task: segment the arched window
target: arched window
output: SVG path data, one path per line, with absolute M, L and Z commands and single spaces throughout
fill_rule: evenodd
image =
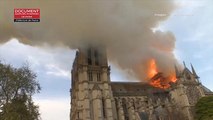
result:
M 103 97 L 102 99 L 102 105 L 103 117 L 105 118 L 106 117 L 105 106 L 105 101 Z
M 89 70 L 88 75 L 89 81 L 93 81 L 93 78 L 91 70 L 90 72 Z
M 129 120 L 128 110 L 127 106 L 127 102 L 123 97 L 122 101 L 122 105 L 124 114 L 125 120 Z
M 91 49 L 92 48 L 88 49 L 87 54 L 88 61 L 88 65 L 92 65 L 92 58 L 91 53 Z
M 95 65 L 99 65 L 99 54 L 97 50 L 95 50 L 94 53 L 95 61 Z
M 99 71 L 97 74 L 97 81 L 101 81 L 101 76 Z

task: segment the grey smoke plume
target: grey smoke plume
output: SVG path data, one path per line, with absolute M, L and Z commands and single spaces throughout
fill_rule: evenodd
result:
M 54 46 L 68 46 L 72 49 L 75 49 L 84 45 L 89 44 L 97 45 L 101 44 L 106 46 L 108 50 L 109 58 L 111 61 L 116 63 L 123 69 L 128 69 L 134 73 L 137 78 L 142 79 L 146 79 L 147 61 L 153 58 L 156 60 L 159 70 L 169 74 L 173 71 L 174 64 L 177 63 L 173 53 L 175 42 L 175 36 L 170 32 L 163 32 L 159 31 L 153 32 L 152 28 L 158 27 L 159 23 L 167 19 L 170 14 L 174 10 L 175 6 L 171 0 L 163 0 L 159 1 L 155 0 L 90 0 L 92 1 L 84 0 L 57 0 L 52 1 L 48 0 L 44 1 L 10 1 L 4 0 L 6 1 L 0 1 L 0 43 L 3 43 L 7 41 L 11 38 L 18 38 L 22 43 L 34 46 L 40 46 L 44 44 L 48 44 Z M 40 8 L 41 12 L 41 23 L 13 23 L 13 8 Z M 166 14 L 166 16 L 156 16 L 156 14 Z

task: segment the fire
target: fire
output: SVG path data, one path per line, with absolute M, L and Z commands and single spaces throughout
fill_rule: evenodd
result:
M 164 74 L 158 71 L 156 63 L 154 59 L 152 59 L 149 61 L 148 72 L 148 77 L 150 80 L 150 82 L 149 82 L 152 86 L 160 88 L 166 89 L 170 87 L 170 82 L 174 82 L 172 83 L 176 82 L 177 79 L 176 79 L 175 75 L 171 75 L 167 77 L 165 77 L 162 75 Z
M 149 77 L 152 77 L 158 73 L 157 70 L 157 68 L 156 63 L 154 59 L 151 59 L 149 68 L 149 72 L 148 73 Z
M 177 81 L 177 77 L 176 79 L 175 75 L 172 75 L 170 78 L 171 82 L 175 82 L 174 83 Z

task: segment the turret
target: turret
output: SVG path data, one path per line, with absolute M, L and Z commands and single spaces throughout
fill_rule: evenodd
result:
M 196 73 L 192 64 L 191 65 L 192 73 L 195 77 L 196 78 L 198 79 L 199 77 Z
M 180 73 L 176 65 L 175 66 L 175 70 L 176 78 L 179 78 L 180 77 Z
M 186 67 L 185 60 L 184 62 L 183 60 L 184 70 Z

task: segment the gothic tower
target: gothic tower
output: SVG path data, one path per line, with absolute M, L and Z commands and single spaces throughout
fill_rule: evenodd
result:
M 113 107 L 114 102 L 112 94 L 112 92 L 110 84 L 110 67 L 108 66 L 107 59 L 106 51 L 104 47 L 89 47 L 85 48 L 80 48 L 76 53 L 76 57 L 73 64 L 72 75 L 72 80 L 71 85 L 72 87 L 70 91 L 71 93 L 71 106 L 70 119 L 73 120 L 112 120 L 116 118 L 116 115 L 113 115 Z
M 184 61 L 184 69 L 181 71 L 178 70 L 176 66 L 175 68 L 176 74 L 177 79 L 178 79 L 176 84 L 171 91 L 171 95 L 173 99 L 177 105 L 178 106 L 179 106 L 184 115 L 186 120 L 193 120 L 194 113 L 194 109 L 195 105 L 200 98 L 204 96 L 205 96 L 205 94 L 203 90 L 202 85 L 199 81 L 199 78 L 195 71 L 193 66 L 191 64 L 191 72 L 186 66 Z
M 101 46 L 97 47 L 90 46 L 92 47 L 83 47 L 78 49 L 73 65 L 72 71 L 71 90 L 71 101 L 70 120 L 157 120 L 155 119 L 164 120 L 193 120 L 193 113 L 194 107 L 198 100 L 202 97 L 206 95 L 206 92 L 213 94 L 211 91 L 205 90 L 203 85 L 199 82 L 199 78 L 192 65 L 190 70 L 186 67 L 184 62 L 184 69 L 179 71 L 177 67 L 175 67 L 177 82 L 175 83 L 171 83 L 171 87 L 167 89 L 163 89 L 154 87 L 147 83 L 143 82 L 111 82 L 110 77 L 110 68 L 108 65 L 106 52 L 105 48 Z

